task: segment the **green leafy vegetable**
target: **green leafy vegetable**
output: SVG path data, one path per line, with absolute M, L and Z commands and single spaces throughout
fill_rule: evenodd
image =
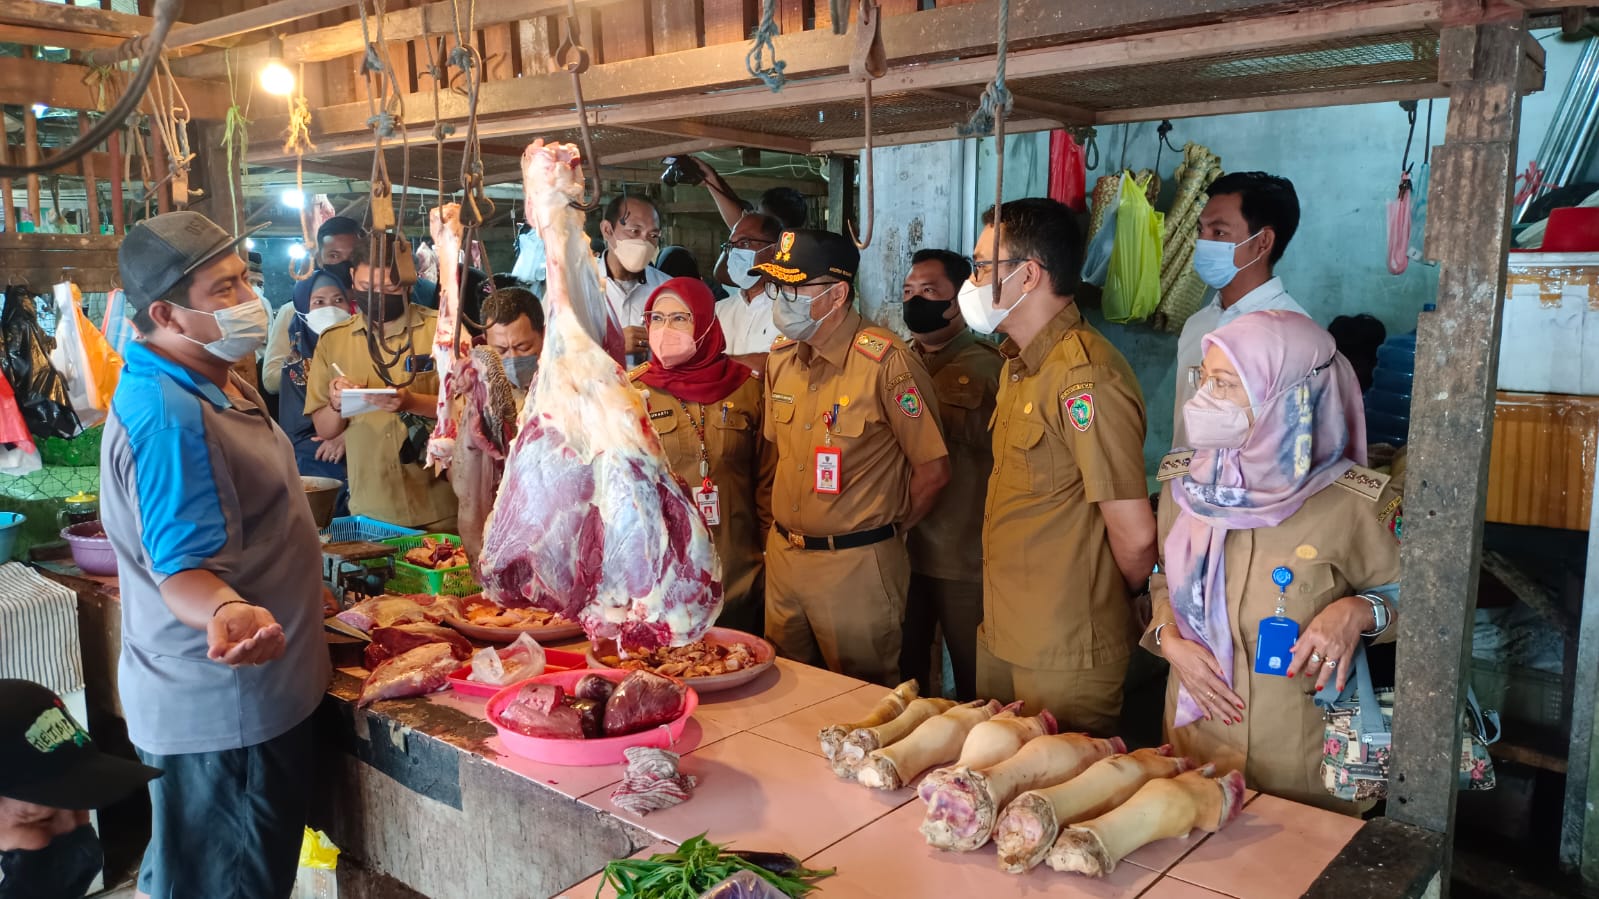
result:
M 819 870 L 808 869 L 790 855 L 791 866 L 774 864 L 773 854 L 763 853 L 758 855 L 769 867 L 764 867 L 709 841 L 704 833 L 685 841 L 675 852 L 656 854 L 647 860 L 625 859 L 610 862 L 604 870 L 604 882 L 615 890 L 619 899 L 696 899 L 702 893 L 736 873 L 746 870 L 753 871 L 773 886 L 791 897 L 800 897 L 816 888 L 813 881 L 833 875 L 835 869 Z M 774 873 L 770 867 L 791 868 L 783 874 Z

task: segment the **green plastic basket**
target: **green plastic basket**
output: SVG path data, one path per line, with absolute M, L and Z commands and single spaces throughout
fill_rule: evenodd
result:
M 460 536 L 446 534 L 429 534 L 385 539 L 380 542 L 396 548 L 395 571 L 386 588 L 389 593 L 399 593 L 468 596 L 482 592 L 469 565 L 439 570 L 426 569 L 403 561 L 404 552 L 423 545 L 424 538 L 430 537 L 437 542 L 448 542 L 456 546 L 461 546 Z
M 71 438 L 65 439 L 54 437 L 47 437 L 37 444 L 44 465 L 79 467 L 98 467 L 100 463 L 101 440 L 104 429 L 104 425 L 96 425 Z

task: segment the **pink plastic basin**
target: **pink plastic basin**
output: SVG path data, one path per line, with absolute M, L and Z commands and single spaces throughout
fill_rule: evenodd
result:
M 691 688 L 687 688 L 683 713 L 671 723 L 650 730 L 623 736 L 593 739 L 563 739 L 530 737 L 506 726 L 501 722 L 500 713 L 515 697 L 523 685 L 528 683 L 555 684 L 569 692 L 584 676 L 597 673 L 618 684 L 629 672 L 613 669 L 568 671 L 545 674 L 504 688 L 494 695 L 486 705 L 487 720 L 495 726 L 505 747 L 514 754 L 537 761 L 566 766 L 593 766 L 625 763 L 624 749 L 637 746 L 668 748 L 681 739 L 686 725 L 699 703 L 698 694 Z
M 104 529 L 99 520 L 72 525 L 62 530 L 59 535 L 68 542 L 74 562 L 86 574 L 110 576 L 117 574 L 117 563 L 115 553 L 110 540 L 104 536 Z

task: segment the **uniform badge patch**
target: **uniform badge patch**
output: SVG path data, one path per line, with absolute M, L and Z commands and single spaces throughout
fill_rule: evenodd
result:
M 923 403 L 915 385 L 911 384 L 898 391 L 895 397 L 895 401 L 901 410 L 907 417 L 917 418 L 923 414 Z
M 1065 411 L 1074 428 L 1080 432 L 1086 432 L 1093 423 L 1095 412 L 1091 393 L 1082 393 L 1068 399 L 1065 404 Z

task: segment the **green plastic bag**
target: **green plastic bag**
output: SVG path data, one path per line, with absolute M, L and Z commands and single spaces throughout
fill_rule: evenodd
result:
M 1108 277 L 1103 292 L 1103 311 L 1107 320 L 1118 323 L 1142 321 L 1155 312 L 1160 300 L 1160 273 L 1163 245 L 1163 215 L 1155 211 L 1134 179 L 1127 177 L 1122 180 L 1115 223 L 1115 241 L 1110 260 Z

